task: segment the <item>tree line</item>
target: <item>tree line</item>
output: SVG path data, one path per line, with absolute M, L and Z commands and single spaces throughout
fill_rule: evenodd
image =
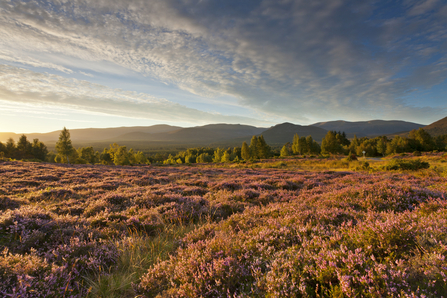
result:
M 101 152 L 96 151 L 91 147 L 74 148 L 71 140 L 69 131 L 64 127 L 59 136 L 59 140 L 56 144 L 56 153 L 48 151 L 47 146 L 36 138 L 30 143 L 25 135 L 21 136 L 16 144 L 12 137 L 4 144 L 0 141 L 0 158 L 7 158 L 25 160 L 35 160 L 62 163 L 85 164 L 124 165 L 160 163 L 167 164 L 236 162 L 270 158 L 275 156 L 286 157 L 294 155 L 314 155 L 343 154 L 351 156 L 362 156 L 364 151 L 368 157 L 391 155 L 406 152 L 445 151 L 447 146 L 447 135 L 433 137 L 423 129 L 412 130 L 407 137 L 397 136 L 391 139 L 385 136 L 381 136 L 373 138 L 362 137 L 349 140 L 344 132 L 328 131 L 326 135 L 322 140 L 321 145 L 310 136 L 305 137 L 295 134 L 292 141 L 287 143 L 279 150 L 272 149 L 266 142 L 263 136 L 252 136 L 249 146 L 245 141 L 238 147 L 224 149 L 204 147 L 200 148 L 190 148 L 173 155 L 164 156 L 160 154 L 148 157 L 141 151 L 128 150 L 126 146 L 120 146 L 115 143 L 106 148 Z
M 50 152 L 45 144 L 34 138 L 32 143 L 28 141 L 26 136 L 22 135 L 17 143 L 11 138 L 7 140 L 6 144 L 0 143 L 0 158 L 6 158 L 22 160 L 43 161 L 60 163 L 83 164 L 125 165 L 140 164 L 150 163 L 148 159 L 141 151 L 136 152 L 132 149 L 128 150 L 126 146 L 120 146 L 115 143 L 110 145 L 110 148 L 106 148 L 100 153 L 91 147 L 83 147 L 75 149 L 71 140 L 69 130 L 64 127 L 59 136 L 59 140 L 56 144 L 56 153 Z
M 360 138 L 355 137 L 350 141 L 344 132 L 328 131 L 322 141 L 321 146 L 316 142 L 312 145 L 312 139 L 310 135 L 306 138 L 295 135 L 292 144 L 288 143 L 281 149 L 281 156 L 313 154 L 343 154 L 347 155 L 364 156 L 373 157 L 391 155 L 400 153 L 411 152 L 444 151 L 447 149 L 447 135 L 433 137 L 422 128 L 410 131 L 408 137 L 398 136 L 390 139 L 386 136 L 380 136 L 373 138 L 364 137 Z

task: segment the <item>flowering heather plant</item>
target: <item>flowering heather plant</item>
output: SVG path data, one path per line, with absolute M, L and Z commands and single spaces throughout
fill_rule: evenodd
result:
M 408 173 L 329 171 L 317 172 L 270 168 L 228 168 L 208 166 L 150 167 L 125 167 L 9 162 L 0 162 L 0 297 L 86 297 L 93 278 L 105 280 L 115 269 L 123 267 L 122 263 L 131 248 L 137 253 L 137 247 L 163 236 L 167 227 L 200 225 L 181 239 L 162 244 L 166 251 L 141 266 L 136 264 L 128 268 L 138 268 L 138 278 L 133 278 L 135 293 L 123 296 L 166 297 L 311 297 L 323 296 L 350 297 L 421 297 L 446 297 L 447 271 L 447 184 L 445 178 L 434 175 L 424 177 Z

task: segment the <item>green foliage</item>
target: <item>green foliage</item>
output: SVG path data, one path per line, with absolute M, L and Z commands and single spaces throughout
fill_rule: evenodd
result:
M 328 132 L 322 141 L 321 150 L 323 154 L 334 154 L 341 153 L 343 149 L 342 148 L 340 144 L 337 140 L 336 136 L 332 131 L 328 131 Z
M 246 142 L 243 142 L 241 150 L 241 158 L 245 160 L 249 160 L 250 158 L 250 151 L 249 147 Z
M 208 163 L 213 161 L 213 160 L 212 156 L 207 153 L 204 153 L 200 154 L 197 158 L 197 162 L 200 163 Z
M 250 154 L 250 158 L 255 159 L 259 158 L 258 157 L 258 138 L 255 136 L 253 136 L 251 140 L 249 148 Z
M 64 127 L 59 136 L 59 140 L 56 144 L 56 149 L 59 155 L 66 159 L 66 163 L 69 163 L 69 157 L 75 150 L 72 144 L 72 142 L 70 138 L 70 134 L 68 130 Z
M 114 164 L 117 165 L 130 165 L 130 155 L 127 151 L 127 150 L 126 146 L 120 146 L 114 155 Z
M 257 152 L 258 158 L 263 159 L 270 157 L 270 153 L 271 149 L 270 146 L 268 146 L 264 139 L 263 135 L 262 135 L 258 137 L 257 148 Z
M 298 134 L 295 134 L 293 138 L 292 147 L 291 146 L 293 154 L 299 154 L 299 140 L 300 138 Z
M 291 156 L 290 155 L 290 151 L 289 149 L 290 143 L 286 143 L 288 144 L 285 144 L 282 148 L 280 152 L 280 156 L 283 157 Z
M 220 148 L 218 148 L 214 151 L 213 162 L 217 163 L 221 162 L 222 158 L 224 154 L 224 150 Z
M 414 141 L 413 142 L 413 149 L 421 151 L 430 151 L 435 149 L 435 142 L 431 135 L 423 129 L 419 128 L 418 130 L 414 130 L 410 131 L 409 136 L 410 140 Z
M 419 159 L 412 160 L 402 159 L 392 159 L 394 160 L 390 160 L 383 168 L 385 170 L 409 170 L 414 171 L 422 169 L 426 169 L 430 167 L 430 163 L 422 161 Z
M 78 159 L 77 163 L 85 163 L 94 164 L 98 162 L 99 162 L 99 153 L 94 151 L 93 147 L 82 147 L 84 148 L 79 148 L 77 151 L 78 155 Z
M 221 159 L 221 162 L 230 162 L 231 160 L 231 158 L 229 157 L 231 157 L 229 152 L 226 151 L 223 155 Z

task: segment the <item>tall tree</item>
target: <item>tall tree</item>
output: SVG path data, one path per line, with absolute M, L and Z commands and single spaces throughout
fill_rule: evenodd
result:
M 292 149 L 293 154 L 299 154 L 299 140 L 300 138 L 298 134 L 295 134 L 293 138 Z
M 68 130 L 64 127 L 59 136 L 59 140 L 56 144 L 56 149 L 59 155 L 60 155 L 66 159 L 67 163 L 70 163 L 69 158 L 70 155 L 75 151 L 70 138 L 70 134 Z
M 300 137 L 298 140 L 298 152 L 300 155 L 307 154 L 308 152 L 307 142 L 305 137 Z
M 241 155 L 242 159 L 247 160 L 249 160 L 251 156 L 250 157 L 250 152 L 249 147 L 246 142 L 243 142 L 241 150 Z
M 270 146 L 268 146 L 264 139 L 263 135 L 262 135 L 258 137 L 257 148 L 257 154 L 258 158 L 262 159 L 263 158 L 268 158 L 270 155 Z
M 341 146 L 338 141 L 337 142 L 336 136 L 333 131 L 328 131 L 328 132 L 324 138 L 323 138 L 321 147 L 322 153 L 326 154 L 329 153 L 333 154 L 340 153 L 342 150 Z
M 31 143 L 27 140 L 27 138 L 23 133 L 19 139 L 19 140 L 16 147 L 17 148 L 18 156 L 19 159 L 25 159 L 32 158 L 32 147 Z
M 255 136 L 253 136 L 251 140 L 249 148 L 250 150 L 250 157 L 254 159 L 257 159 L 258 157 L 258 138 Z
M 288 144 L 285 144 L 282 148 L 280 152 L 280 156 L 282 157 L 286 157 L 290 155 L 290 153 L 289 149 L 290 143 L 286 143 Z
M 14 158 L 16 154 L 16 147 L 14 139 L 10 138 L 9 138 L 6 143 L 6 156 L 10 158 Z
M 32 148 L 32 153 L 34 157 L 34 158 L 44 161 L 47 159 L 48 151 L 47 146 L 43 143 L 41 142 L 37 139 L 33 139 Z

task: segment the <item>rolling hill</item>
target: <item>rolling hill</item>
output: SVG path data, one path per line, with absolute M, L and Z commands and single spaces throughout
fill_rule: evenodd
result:
M 106 147 L 112 143 L 131 146 L 135 149 L 140 148 L 171 146 L 208 146 L 216 142 L 224 144 L 233 144 L 232 140 L 239 138 L 251 138 L 251 136 L 260 134 L 267 129 L 247 125 L 233 124 L 213 124 L 202 126 L 185 128 L 166 125 L 157 125 L 145 127 L 127 127 L 96 129 L 92 128 L 88 129 L 76 129 L 70 130 L 71 138 L 75 147 L 85 146 Z M 38 133 L 26 134 L 28 141 L 37 138 L 44 143 L 52 150 L 59 136 L 60 131 L 54 132 L 39 134 Z M 0 133 L 0 141 L 6 142 L 10 136 L 17 141 L 21 134 L 7 133 Z
M 444 118 L 433 123 L 422 128 L 425 130 L 432 136 L 434 137 L 437 136 L 447 134 L 447 117 Z
M 296 133 L 301 137 L 306 137 L 311 135 L 314 140 L 320 143 L 328 131 L 320 127 L 310 126 L 305 126 L 297 125 L 289 123 L 283 123 L 272 127 L 262 133 L 266 142 L 270 145 L 274 145 L 283 144 L 293 141 L 293 137 Z
M 180 129 L 180 127 L 165 125 L 152 125 L 154 126 L 140 127 L 128 127 L 106 128 L 71 129 L 70 130 L 71 141 L 96 141 L 113 139 L 125 134 L 138 132 L 143 133 L 164 133 Z M 35 133 L 25 134 L 30 141 L 36 138 L 43 142 L 55 143 L 59 139 L 60 130 L 47 133 Z M 8 138 L 12 138 L 17 141 L 22 134 L 8 133 L 0 133 L 0 141 L 5 143 Z
M 361 121 L 355 122 L 351 122 L 339 120 L 339 121 L 320 122 L 312 125 L 318 127 L 328 130 L 345 132 L 349 137 L 353 137 L 354 133 L 358 137 L 370 137 L 375 136 L 395 134 L 397 133 L 406 132 L 423 127 L 425 125 L 410 122 L 393 120 L 391 121 L 381 120 Z

